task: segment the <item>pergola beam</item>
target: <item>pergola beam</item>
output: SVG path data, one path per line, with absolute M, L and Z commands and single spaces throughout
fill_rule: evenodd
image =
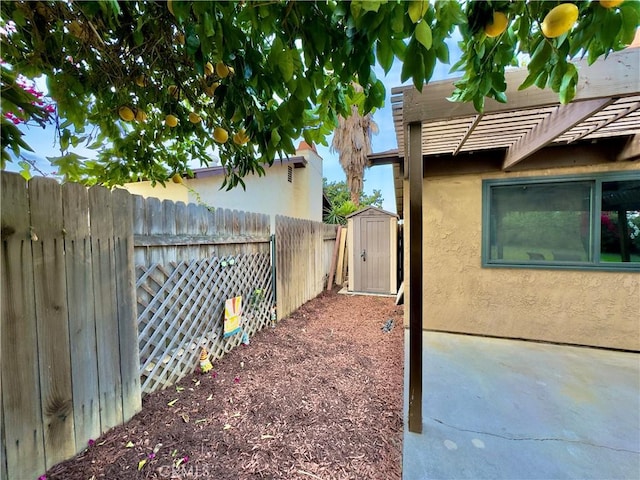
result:
M 613 98 L 596 99 L 576 102 L 565 105 L 561 105 L 550 115 L 543 120 L 507 150 L 503 164 L 503 171 L 508 169 L 550 143 L 555 139 L 584 120 L 613 102 Z
M 575 62 L 579 73 L 579 82 L 576 89 L 575 101 L 616 96 L 621 97 L 636 95 L 640 84 L 640 48 L 630 48 L 612 53 L 604 60 L 588 65 L 586 60 Z M 453 83 L 459 79 L 452 79 L 444 81 L 430 83 L 428 87 L 419 92 L 413 87 L 401 87 L 392 90 L 394 100 L 398 94 L 403 94 L 403 119 L 405 125 L 412 122 L 427 122 L 437 120 L 445 120 L 477 114 L 472 104 L 447 101 L 454 89 Z M 518 87 L 522 84 L 528 73 L 526 69 L 519 69 L 506 72 L 507 89 L 506 93 L 508 101 L 505 105 L 492 99 L 486 99 L 484 114 L 505 112 L 558 104 L 558 94 L 548 89 L 529 88 L 519 91 Z

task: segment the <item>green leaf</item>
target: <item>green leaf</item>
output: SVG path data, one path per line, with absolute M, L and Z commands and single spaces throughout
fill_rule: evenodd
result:
M 416 25 L 414 33 L 416 40 L 424 46 L 428 50 L 432 47 L 432 32 L 430 26 L 424 20 Z
M 427 10 L 429 5 L 428 0 L 410 0 L 409 2 L 408 11 L 409 17 L 414 24 L 418 23 L 424 16 Z
M 424 53 L 424 81 L 428 82 L 431 78 L 433 74 L 435 67 L 437 59 L 435 52 L 432 48 Z
M 381 40 L 379 38 L 376 43 L 376 56 L 378 61 L 385 72 L 388 73 L 393 65 L 394 55 L 390 39 Z
M 215 30 L 213 20 L 211 16 L 208 12 L 204 12 L 202 19 L 203 29 L 204 33 L 206 37 L 213 37 L 215 34 Z
M 287 82 L 291 80 L 293 76 L 293 72 L 294 68 L 292 56 L 292 52 L 293 51 L 289 50 L 284 52 L 278 56 L 278 61 L 277 65 L 282 75 L 285 82 Z
M 575 96 L 578 77 L 577 68 L 572 64 L 570 62 L 567 66 L 567 71 L 563 77 L 561 82 L 559 94 L 560 100 L 562 104 L 566 104 L 572 101 Z
M 269 143 L 275 147 L 279 144 L 281 140 L 281 136 L 278 131 L 278 129 L 274 129 L 271 133 L 271 142 Z
M 552 51 L 551 45 L 548 40 L 543 39 L 537 46 L 533 54 L 527 67 L 530 72 L 535 72 L 540 70 L 548 61 L 551 55 Z

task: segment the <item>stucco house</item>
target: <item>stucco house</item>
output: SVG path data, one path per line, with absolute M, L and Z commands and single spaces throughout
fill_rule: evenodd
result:
M 447 102 L 455 80 L 431 83 L 421 93 L 412 87 L 394 88 L 392 102 L 399 151 L 371 155 L 371 165 L 393 163 L 399 215 L 404 218 L 405 318 L 409 327 L 410 373 L 409 429 L 420 428 L 422 329 L 438 331 L 640 351 L 640 256 L 637 227 L 640 209 L 640 48 L 628 48 L 590 66 L 578 61 L 580 80 L 574 102 L 561 106 L 555 92 L 534 88 L 517 91 L 527 72 L 519 69 L 507 73 L 507 104 L 488 101 L 481 115 L 471 105 Z
M 194 178 L 184 178 L 184 185 L 168 182 L 166 186 L 158 185 L 152 187 L 150 182 L 138 182 L 125 185 L 126 189 L 132 193 L 148 197 L 203 204 L 218 208 L 226 208 L 266 214 L 272 216 L 272 228 L 275 221 L 275 214 L 321 222 L 323 211 L 323 160 L 318 154 L 315 148 L 303 141 L 299 145 L 295 156 L 274 161 L 273 165 L 265 167 L 265 176 L 252 175 L 242 178 L 247 188 L 237 187 L 229 191 L 220 188 L 224 177 L 224 168 L 220 166 L 193 169 Z

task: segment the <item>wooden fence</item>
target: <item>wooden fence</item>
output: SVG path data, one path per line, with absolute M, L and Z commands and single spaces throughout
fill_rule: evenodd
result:
M 203 206 L 135 197 L 134 219 L 139 343 L 142 389 L 146 393 L 172 385 L 197 367 L 201 347 L 206 348 L 213 358 L 218 358 L 240 343 L 244 334 L 249 337 L 271 322 L 271 312 L 274 304 L 270 252 L 270 218 L 266 215 L 219 209 L 212 211 Z M 242 332 L 227 338 L 223 337 L 224 300 L 237 296 L 242 296 Z
M 141 408 L 139 369 L 134 308 L 133 237 L 131 227 L 131 196 L 125 191 L 110 191 L 100 187 L 87 188 L 73 184 L 60 185 L 52 179 L 35 178 L 27 183 L 17 174 L 1 172 L 2 271 L 0 380 L 2 440 L 0 478 L 37 478 L 48 468 L 84 449 L 88 440 L 129 419 Z
M 201 345 L 207 348 L 215 359 L 240 343 L 243 336 L 222 337 L 225 299 L 243 296 L 243 334 L 249 336 L 274 321 L 273 255 L 276 254 L 278 319 L 283 318 L 322 291 L 328 278 L 337 227 L 277 216 L 275 245 L 270 237 L 270 218 L 264 215 L 135 197 L 125 191 L 58 183 L 51 179 L 34 178 L 27 183 L 17 174 L 1 172 L 1 220 L 2 224 L 0 352 L 0 479 L 37 478 L 48 468 L 86 448 L 87 441 L 128 420 L 141 409 L 141 393 L 168 386 L 196 367 Z
M 287 316 L 309 300 L 321 293 L 324 289 L 328 280 L 336 236 L 337 226 L 324 224 L 307 220 L 295 219 L 283 216 L 276 216 L 276 270 L 277 274 L 276 287 L 277 318 L 281 319 Z

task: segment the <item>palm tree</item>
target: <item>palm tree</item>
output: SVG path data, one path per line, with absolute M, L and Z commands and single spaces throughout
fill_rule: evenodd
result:
M 347 177 L 347 183 L 350 191 L 351 201 L 359 207 L 360 194 L 363 187 L 364 170 L 367 164 L 367 155 L 371 153 L 371 135 L 378 132 L 378 127 L 370 113 L 363 116 L 359 114 L 357 105 L 351 105 L 351 114 L 348 118 L 338 117 L 339 125 L 334 131 L 331 150 L 339 153 L 339 161 Z M 361 92 L 363 88 L 354 83 L 355 92 Z

